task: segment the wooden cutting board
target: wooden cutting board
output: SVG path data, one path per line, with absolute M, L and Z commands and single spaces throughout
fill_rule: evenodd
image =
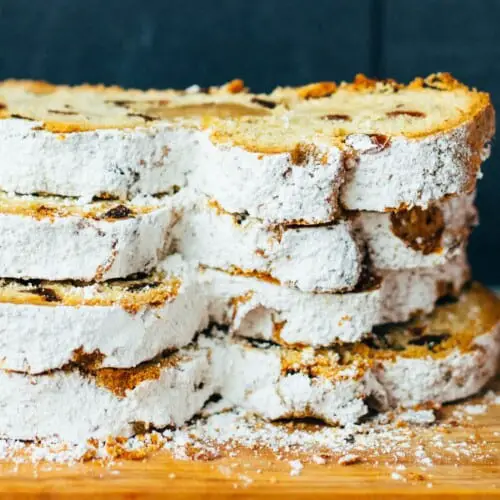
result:
M 308 498 L 316 500 L 320 498 L 359 498 L 363 499 L 428 498 L 500 498 L 500 405 L 489 405 L 485 413 L 467 417 L 461 424 L 446 431 L 446 438 L 463 445 L 465 451 L 458 456 L 436 448 L 434 439 L 438 430 L 434 427 L 417 427 L 413 447 L 422 446 L 433 463 L 430 467 L 423 466 L 421 461 L 399 460 L 399 469 L 395 466 L 394 456 L 379 449 L 376 454 L 362 453 L 361 463 L 350 465 L 339 465 L 335 457 L 323 465 L 306 463 L 309 457 L 302 457 L 303 469 L 296 475 L 291 474 L 290 461 L 283 457 L 280 461 L 272 453 L 241 450 L 236 458 L 220 458 L 209 461 L 190 461 L 174 460 L 167 452 L 158 452 L 143 461 L 122 461 L 105 466 L 94 463 L 67 465 L 39 463 L 35 465 L 6 463 L 0 464 L 0 495 L 28 498 L 70 498 L 86 496 L 94 498 L 102 496 L 109 498 L 147 498 L 174 497 L 191 499 L 198 498 L 248 498 L 257 497 Z M 447 407 L 444 413 L 449 416 L 457 409 L 461 411 L 480 400 L 475 400 Z M 492 386 L 498 393 L 500 389 L 500 378 Z M 470 442 L 471 456 L 466 456 L 468 448 Z

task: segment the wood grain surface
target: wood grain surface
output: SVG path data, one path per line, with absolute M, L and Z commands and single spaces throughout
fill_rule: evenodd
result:
M 500 405 L 489 405 L 485 413 L 467 417 L 460 424 L 447 430 L 445 439 L 465 445 L 465 453 L 456 454 L 435 447 L 437 433 L 444 434 L 437 426 L 417 427 L 411 448 L 422 447 L 432 460 L 432 466 L 424 467 L 421 462 L 411 460 L 412 453 L 406 453 L 407 459 L 397 459 L 382 449 L 361 455 L 361 463 L 350 465 L 339 465 L 336 458 L 323 465 L 306 462 L 311 457 L 302 456 L 303 469 L 296 475 L 291 474 L 290 462 L 285 455 L 280 459 L 268 452 L 241 449 L 236 458 L 225 457 L 207 461 L 174 460 L 167 452 L 158 452 L 142 461 L 119 461 L 106 465 L 95 463 L 79 463 L 71 466 L 51 463 L 26 464 L 4 463 L 0 465 L 0 497 L 47 498 L 101 497 L 112 498 L 251 498 L 255 497 L 322 498 L 378 498 L 382 499 L 409 498 L 500 498 Z M 457 410 L 462 411 L 478 399 L 446 407 L 443 418 L 448 418 Z M 498 394 L 500 388 L 500 378 L 492 385 Z M 467 447 L 471 452 L 467 457 Z

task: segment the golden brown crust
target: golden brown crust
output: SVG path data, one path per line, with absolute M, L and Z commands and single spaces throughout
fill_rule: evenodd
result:
M 106 356 L 98 349 L 95 350 L 89 353 L 84 351 L 83 346 L 78 347 L 80 348 L 74 350 L 72 355 L 71 362 L 81 367 L 84 367 L 89 370 L 94 370 L 100 368 Z

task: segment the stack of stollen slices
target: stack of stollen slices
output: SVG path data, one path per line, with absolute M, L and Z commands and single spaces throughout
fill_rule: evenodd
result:
M 251 94 L 238 79 L 222 87 L 147 92 L 100 86 L 65 87 L 30 81 L 7 81 L 0 85 L 0 278 L 0 409 L 0 436 L 18 439 L 57 437 L 72 441 L 138 433 L 154 427 L 178 426 L 196 415 L 210 397 L 219 392 L 228 402 L 270 419 L 314 416 L 332 424 L 354 423 L 371 410 L 456 400 L 477 392 L 494 374 L 499 350 L 499 301 L 479 284 L 470 284 L 465 245 L 475 220 L 474 189 L 494 131 L 494 114 L 488 95 L 469 89 L 444 73 L 404 85 L 391 81 L 377 82 L 361 77 L 348 84 L 319 83 L 297 88 L 279 88 L 269 94 Z

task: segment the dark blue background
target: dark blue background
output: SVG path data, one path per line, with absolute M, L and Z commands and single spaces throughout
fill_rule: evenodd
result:
M 492 92 L 498 108 L 500 103 L 500 0 L 253 0 L 179 1 L 141 0 L 0 0 L 0 78 L 15 77 L 46 79 L 59 83 L 104 82 L 136 87 L 185 87 L 194 83 L 204 86 L 240 77 L 254 90 L 267 90 L 279 84 L 299 84 L 312 81 L 350 79 L 359 71 L 371 76 L 396 78 L 406 80 L 435 71 L 450 71 L 470 85 Z M 489 283 L 500 284 L 500 232 L 497 228 L 497 219 L 500 183 L 500 151 L 494 152 L 485 169 L 485 178 L 480 184 L 479 204 L 482 224 L 475 232 L 470 247 L 475 276 Z

